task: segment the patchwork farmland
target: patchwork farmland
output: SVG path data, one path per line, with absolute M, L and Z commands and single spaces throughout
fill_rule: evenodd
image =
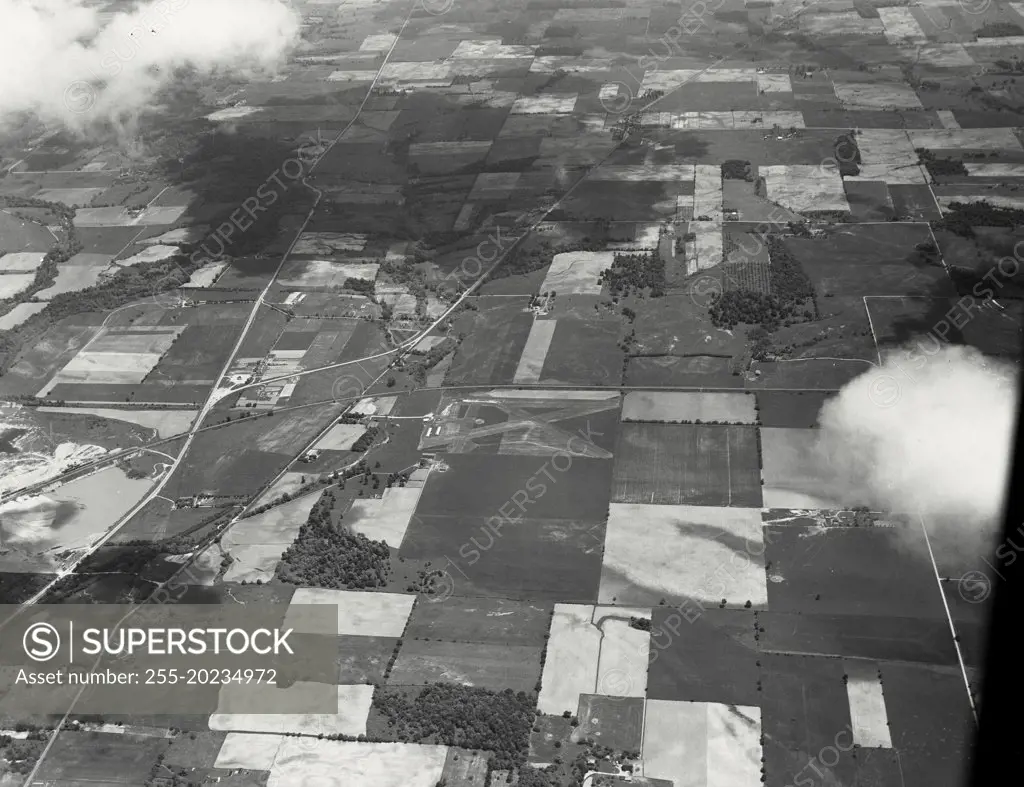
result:
M 903 361 L 909 347 L 952 346 L 994 368 L 1016 361 L 1023 344 L 1024 111 L 1021 4 L 719 2 L 715 7 L 641 0 L 224 1 L 227 24 L 201 3 L 177 9 L 228 54 L 173 52 L 138 44 L 153 94 L 119 114 L 118 79 L 77 74 L 88 108 L 60 83 L 55 114 L 27 107 L 0 142 L 0 601 L 34 613 L 38 605 L 178 602 L 232 613 L 268 609 L 329 659 L 282 659 L 277 685 L 223 685 L 190 713 L 91 711 L 70 695 L 56 716 L 19 705 L 9 664 L 0 668 L 0 784 L 295 787 L 759 787 L 807 785 L 809 762 L 829 787 L 960 787 L 976 724 L 988 600 L 963 583 L 986 558 L 981 547 L 948 541 L 946 520 L 882 494 L 833 429 L 851 395 L 874 415 L 914 398 L 920 369 Z M 135 24 L 125 1 L 74 7 L 111 38 Z M 42 66 L 26 68 L 28 91 L 46 97 Z M 235 53 L 267 55 L 262 70 Z

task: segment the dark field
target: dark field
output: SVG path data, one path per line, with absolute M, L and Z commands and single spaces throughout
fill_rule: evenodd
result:
M 763 391 L 756 393 L 759 410 L 759 420 L 761 425 L 767 427 L 800 428 L 811 428 L 816 426 L 823 404 L 831 398 L 830 394 L 822 392 L 802 392 Z
M 974 734 L 965 686 L 958 669 L 882 662 L 879 666 L 882 674 L 892 741 L 900 753 L 901 769 L 907 784 L 926 784 L 938 787 L 952 787 L 963 783 L 963 775 L 970 762 L 970 744 Z
M 604 538 L 604 522 L 581 522 L 577 519 L 537 519 L 532 517 L 513 524 L 496 521 L 488 525 L 485 517 L 424 515 L 420 512 L 413 518 L 399 554 L 404 558 L 431 561 L 430 569 L 448 572 L 444 580 L 457 596 L 491 596 L 538 601 L 593 603 L 597 597 L 601 568 L 601 548 Z
M 888 659 L 906 662 L 941 664 L 956 664 L 956 656 L 947 622 L 940 619 L 926 619 L 880 615 L 867 615 L 771 612 L 760 612 L 759 618 L 766 631 L 760 635 L 762 648 L 767 651 L 813 655 L 829 655 L 878 660 Z
M 563 319 L 558 322 L 546 356 L 540 378 L 542 383 L 617 386 L 622 382 L 623 351 L 617 346 L 620 331 L 617 323 L 606 321 L 589 321 Z
M 761 507 L 761 489 L 756 442 L 756 429 L 751 427 L 679 424 L 631 424 L 622 424 L 616 453 L 612 497 L 613 502 L 704 505 L 717 506 Z
M 496 298 L 492 300 L 479 299 L 480 311 L 461 316 L 456 323 L 456 328 L 465 333 L 466 337 L 459 347 L 445 380 L 445 385 L 464 385 L 510 383 L 514 374 L 533 321 L 532 315 L 523 311 L 528 299 L 506 298 Z
M 618 750 L 639 751 L 641 747 L 643 730 L 644 702 L 643 698 L 613 697 L 583 694 L 580 698 L 578 714 L 579 725 L 573 735 L 574 739 L 580 740 L 592 738 L 599 744 Z
M 416 512 L 421 516 L 502 517 L 528 516 L 532 519 L 572 519 L 578 522 L 603 522 L 607 509 L 607 497 L 612 468 L 609 460 L 554 455 L 550 458 L 526 456 L 492 456 L 472 454 L 447 454 L 444 458 L 450 470 L 432 473 L 425 487 Z
M 430 603 L 420 603 L 414 607 L 404 635 L 406 639 L 442 640 L 459 642 L 516 645 L 539 645 L 544 643 L 550 621 L 551 605 L 538 602 L 520 602 L 502 599 L 452 597 Z
M 50 752 L 35 777 L 44 784 L 59 784 L 63 787 L 84 787 L 141 784 L 145 782 L 158 756 L 167 750 L 167 739 L 126 734 L 113 734 L 63 731 L 59 734 Z
M 799 612 L 819 615 L 844 614 L 939 618 L 944 614 L 932 568 L 918 530 L 875 527 L 838 527 L 826 529 L 780 524 L 765 527 L 766 560 L 770 565 L 767 575 L 783 578 L 768 583 L 769 607 L 773 612 Z
M 761 615 L 744 610 L 705 608 L 695 604 L 684 604 L 680 610 L 662 606 L 653 607 L 650 663 L 648 677 L 647 695 L 649 699 L 710 702 L 745 705 L 759 705 L 760 695 L 757 689 L 759 648 L 755 638 L 755 624 Z
M 819 298 L 826 296 L 903 295 L 953 295 L 954 289 L 940 261 L 920 263 L 914 255 L 916 244 L 932 242 L 927 224 L 888 224 L 865 226 L 846 226 L 831 230 L 827 237 L 818 239 L 786 238 L 785 245 L 797 258 L 813 282 Z

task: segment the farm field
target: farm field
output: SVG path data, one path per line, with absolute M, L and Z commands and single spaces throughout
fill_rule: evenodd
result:
M 624 423 L 620 428 L 619 443 L 616 450 L 612 500 L 617 503 L 641 503 L 755 507 L 762 503 L 758 468 L 757 431 L 751 427 L 711 425 Z
M 988 399 L 960 391 L 964 371 L 946 347 L 973 346 L 986 370 L 1014 361 L 1024 343 L 1024 5 L 731 2 L 690 8 L 652 0 L 221 0 L 184 6 L 141 29 L 130 7 L 71 0 L 60 22 L 28 3 L 15 31 L 34 45 L 0 113 L 0 598 L 18 604 L 198 604 L 227 618 L 270 607 L 301 653 L 274 655 L 277 685 L 223 684 L 188 713 L 124 713 L 121 706 L 59 718 L 5 703 L 0 721 L 0 787 L 961 787 L 970 760 L 998 564 L 954 505 L 921 504 L 976 499 L 974 476 L 957 468 L 963 445 L 998 438 Z M 915 445 L 935 446 L 934 490 L 907 492 Z M 150 29 L 158 46 L 117 47 L 117 71 L 95 67 L 120 31 Z M 914 351 L 942 364 L 943 380 L 916 379 Z M 1000 456 L 972 454 L 968 468 L 992 477 Z M 9 666 L 0 669 L 0 700 L 19 695 Z M 896 367 L 896 403 L 875 396 Z

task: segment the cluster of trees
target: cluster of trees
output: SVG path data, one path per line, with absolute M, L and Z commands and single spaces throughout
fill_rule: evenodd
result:
M 353 443 L 350 450 L 357 453 L 361 453 L 367 450 L 373 443 L 379 432 L 379 427 L 370 427 Z
M 550 265 L 556 254 L 575 251 L 600 251 L 600 245 L 587 239 L 581 241 L 554 247 L 547 241 L 542 241 L 527 252 L 520 247 L 516 247 L 507 255 L 502 263 L 491 273 L 490 278 L 495 279 L 516 275 L 525 274 L 541 269 Z
M 973 228 L 977 226 L 987 226 L 1011 228 L 1024 224 L 1024 210 L 1013 208 L 998 207 L 983 200 L 969 203 L 954 202 L 949 204 L 948 211 L 942 220 L 932 222 L 933 229 L 944 229 L 966 238 L 973 238 L 975 234 Z
M 721 164 L 722 179 L 753 181 L 753 174 L 751 162 L 747 160 L 730 159 Z
M 796 258 L 791 254 L 778 237 L 768 236 L 767 241 L 770 257 L 771 293 L 742 289 L 730 290 L 715 297 L 712 301 L 709 311 L 712 321 L 717 327 L 732 328 L 740 324 L 759 325 L 764 331 L 759 333 L 763 347 L 755 347 L 755 357 L 767 350 L 767 334 L 788 323 L 813 319 L 817 310 L 813 285 Z M 811 308 L 806 307 L 807 301 L 811 301 Z
M 601 282 L 607 282 L 612 297 L 627 296 L 632 292 L 642 294 L 646 291 L 653 297 L 664 296 L 666 284 L 665 263 L 656 249 L 655 251 L 644 254 L 615 254 L 613 265 L 602 273 Z
M 33 730 L 26 739 L 15 739 L 7 735 L 0 735 L 0 759 L 6 760 L 6 771 L 23 776 L 30 772 L 42 752 L 49 733 Z
M 345 290 L 352 291 L 362 295 L 371 296 L 374 294 L 374 281 L 365 279 L 349 277 L 344 280 L 343 289 Z
M 458 338 L 448 337 L 424 353 L 411 353 L 405 362 L 405 370 L 415 379 L 418 384 L 423 385 L 426 380 L 427 372 L 435 366 L 445 357 L 456 349 L 461 341 L 461 334 Z
M 630 627 L 638 630 L 650 632 L 651 630 L 651 620 L 647 618 L 643 618 L 631 616 L 629 623 Z
M 994 61 L 994 66 L 1001 71 L 1013 73 L 1024 73 L 1024 59 L 1013 57 L 1009 60 L 1003 59 L 998 59 Z
M 310 512 L 307 522 L 301 526 L 294 542 L 283 554 L 276 573 L 279 579 L 288 583 L 304 586 L 337 589 L 361 589 L 382 587 L 386 584 L 392 571 L 389 547 L 382 541 L 374 541 L 332 523 L 331 514 L 336 499 L 332 490 L 325 490 Z
M 919 163 L 924 165 L 932 178 L 934 180 L 942 176 L 951 175 L 964 175 L 968 174 L 965 165 L 961 159 L 949 158 L 937 158 L 934 153 L 924 148 L 918 148 L 914 150 L 918 155 L 919 159 Z
M 440 744 L 492 752 L 491 767 L 497 769 L 512 769 L 525 763 L 534 716 L 534 698 L 522 691 L 515 693 L 510 689 L 499 692 L 477 687 L 437 683 L 426 687 L 413 699 L 408 698 L 403 691 L 379 687 L 373 696 L 373 706 L 387 721 L 388 726 L 398 741 Z

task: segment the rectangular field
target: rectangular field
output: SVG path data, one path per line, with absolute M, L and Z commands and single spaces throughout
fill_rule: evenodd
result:
M 431 641 L 405 639 L 387 682 L 399 685 L 421 685 L 442 682 L 487 688 L 496 691 L 511 690 L 532 692 L 540 675 L 543 646 L 518 645 Z
M 40 783 L 67 785 L 73 787 L 80 785 L 98 785 L 102 787 L 141 784 L 146 781 L 159 756 L 167 750 L 168 741 L 162 738 L 129 734 L 110 734 L 99 732 L 78 732 L 65 730 L 58 733 L 54 744 L 36 775 Z
M 266 787 L 311 787 L 317 784 L 334 784 L 340 774 L 344 774 L 345 782 L 362 787 L 436 787 L 442 777 L 449 750 L 447 746 L 419 744 L 320 741 L 312 745 L 305 739 L 287 738 L 281 745 Z
M 651 654 L 649 666 L 647 695 L 649 699 L 700 702 L 713 702 L 742 705 L 759 703 L 761 698 L 757 685 L 760 676 L 757 661 L 761 655 L 758 643 L 754 638 L 756 620 L 753 612 L 742 609 L 703 608 L 697 604 L 681 604 L 676 607 L 656 606 L 652 611 Z
M 538 602 L 521 602 L 504 599 L 450 597 L 416 605 L 409 619 L 405 634 L 408 639 L 441 640 L 474 643 L 518 645 L 540 645 L 545 642 L 552 605 Z
M 757 449 L 757 430 L 748 426 L 651 424 L 630 423 L 621 425 L 619 441 L 615 452 L 612 500 L 618 503 L 679 504 L 712 506 L 761 507 L 761 488 Z
M 724 507 L 611 503 L 609 513 L 601 580 L 600 599 L 603 603 L 635 604 L 653 606 L 665 600 L 676 602 L 686 600 L 693 604 L 713 605 L 725 599 L 727 605 L 764 607 L 768 599 L 764 570 L 761 516 L 757 509 Z
M 632 391 L 623 398 L 622 421 L 674 423 L 729 423 L 752 424 L 757 422 L 757 404 L 753 394 L 747 393 L 652 392 L 643 391 Z

